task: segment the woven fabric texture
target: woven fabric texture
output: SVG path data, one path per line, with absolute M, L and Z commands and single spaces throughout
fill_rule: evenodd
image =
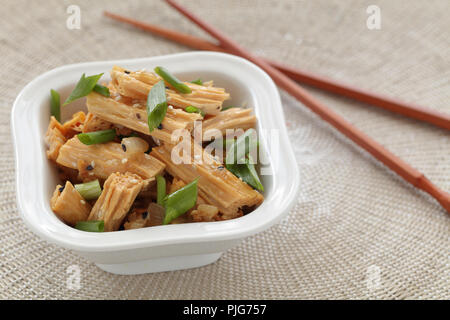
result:
M 132 276 L 119 276 L 104 272 L 72 252 L 47 243 L 30 232 L 19 217 L 15 201 L 14 158 L 10 130 L 10 113 L 14 99 L 26 84 L 41 73 L 62 65 L 79 62 L 153 56 L 190 50 L 101 16 L 104 9 L 210 39 L 207 35 L 161 1 L 10 1 L 2 1 L 0 16 L 0 222 L 0 299 L 311 299 L 450 299 L 450 216 L 430 197 L 407 184 L 291 97 L 282 92 L 282 100 L 289 132 L 301 175 L 301 189 L 295 207 L 282 222 L 266 231 L 248 238 L 235 248 L 226 252 L 216 263 L 197 269 Z M 378 0 L 373 2 L 362 0 L 290 0 L 199 0 L 180 2 L 257 54 L 381 93 L 450 113 L 450 2 L 446 0 Z M 450 135 L 445 130 L 310 88 L 312 93 L 327 105 L 425 174 L 442 189 L 450 190 Z M 81 30 L 70 30 L 66 27 L 67 7 L 73 4 L 81 8 Z M 374 3 L 381 9 L 381 30 L 368 30 L 366 7 Z M 81 270 L 81 288 L 75 291 L 67 287 L 67 267 L 77 264 Z

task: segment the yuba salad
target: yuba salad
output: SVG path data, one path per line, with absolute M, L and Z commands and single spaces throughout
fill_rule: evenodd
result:
M 179 223 L 217 221 L 237 218 L 252 211 L 263 202 L 264 198 L 261 193 L 264 189 L 257 172 L 257 157 L 259 145 L 254 127 L 257 120 L 250 109 L 235 107 L 223 107 L 224 102 L 231 97 L 224 88 L 214 87 L 213 81 L 204 82 L 200 79 L 183 83 L 163 67 L 156 67 L 153 72 L 128 70 L 114 65 L 111 71 L 111 82 L 99 84 L 102 74 L 89 76 L 83 75 L 67 99 L 61 104 L 59 92 L 51 89 L 51 116 L 45 139 L 48 159 L 57 167 L 61 184 L 57 185 L 50 201 L 53 212 L 65 223 L 80 230 L 96 232 L 125 230 Z M 80 111 L 73 114 L 70 120 L 61 123 L 61 108 L 85 96 L 88 113 Z

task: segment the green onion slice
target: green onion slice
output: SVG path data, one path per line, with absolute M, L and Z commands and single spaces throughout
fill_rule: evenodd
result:
M 78 138 L 83 144 L 87 145 L 98 144 L 108 142 L 114 140 L 116 137 L 116 131 L 113 129 L 109 129 L 107 130 L 103 130 L 85 133 L 76 134 Z
M 95 84 L 93 91 L 94 91 L 106 97 L 110 97 L 110 93 L 109 88 L 98 84 Z
M 75 228 L 79 230 L 90 232 L 104 232 L 104 221 L 80 221 L 76 223 Z
M 58 92 L 52 89 L 50 90 L 51 98 L 51 115 L 55 117 L 56 119 L 56 120 L 60 121 L 61 116 L 60 103 L 60 96 Z
M 147 109 L 148 123 L 149 131 L 151 132 L 160 125 L 164 118 L 166 114 L 167 108 L 168 107 L 165 90 L 165 86 L 164 81 L 160 81 L 154 85 L 151 89 L 148 96 L 147 103 Z
M 235 175 L 254 188 L 262 192 L 265 190 L 259 178 L 252 160 L 250 156 L 246 158 L 244 164 L 226 164 L 227 169 Z
M 184 110 L 189 113 L 198 113 L 202 115 L 204 118 L 205 114 L 201 109 L 200 109 L 191 105 L 189 106 L 187 106 Z
M 248 154 L 258 146 L 258 141 L 256 138 L 256 131 L 253 129 L 248 129 L 243 135 L 239 136 L 231 147 L 227 150 L 227 154 L 225 164 L 236 164 Z
M 223 111 L 233 108 L 238 108 L 234 106 L 226 106 L 228 107 L 224 107 L 220 110 Z
M 168 224 L 174 219 L 184 214 L 196 204 L 198 193 L 198 178 L 193 181 L 187 185 L 171 194 L 165 197 L 164 202 L 164 206 L 166 211 L 164 219 L 163 224 Z
M 166 194 L 166 181 L 164 177 L 160 175 L 158 175 L 156 176 L 157 188 L 157 204 L 161 205 L 162 207 Z
M 88 95 L 94 88 L 94 87 L 103 74 L 103 73 L 96 75 L 86 77 L 84 73 L 83 73 L 75 88 L 70 95 L 66 100 L 63 105 L 63 106 L 68 104 L 78 99 Z
M 100 186 L 98 178 L 97 180 L 96 180 L 81 184 L 75 184 L 74 186 L 75 188 L 80 194 L 84 199 L 88 201 L 97 199 L 100 195 L 102 191 L 102 190 Z
M 253 159 L 252 158 L 249 154 L 248 156 L 248 159 L 246 160 L 246 164 L 248 168 L 250 174 L 251 180 L 247 183 L 249 184 L 258 190 L 262 192 L 264 191 L 264 188 L 256 171 L 256 170 Z
M 190 88 L 185 84 L 178 79 L 173 75 L 166 69 L 162 67 L 158 66 L 154 70 L 156 73 L 168 83 L 177 91 L 184 94 L 190 93 L 192 92 Z
M 199 78 L 197 80 L 191 81 L 191 83 L 199 85 L 203 85 L 203 81 Z

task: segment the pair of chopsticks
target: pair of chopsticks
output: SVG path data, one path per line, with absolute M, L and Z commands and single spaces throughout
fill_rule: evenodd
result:
M 352 86 L 341 83 L 328 78 L 287 66 L 271 60 L 260 58 L 292 79 L 299 82 L 342 96 L 375 106 L 418 120 L 432 124 L 445 129 L 450 129 L 450 115 L 446 114 L 427 108 L 404 102 Z M 104 14 L 112 19 L 123 22 L 165 38 L 198 50 L 202 50 L 222 52 L 230 52 L 220 44 L 218 45 L 191 35 L 175 31 L 155 25 L 139 21 L 109 12 L 105 10 Z
M 269 74 L 277 85 L 282 88 L 349 138 L 407 181 L 416 187 L 428 193 L 438 201 L 446 210 L 450 213 L 450 194 L 438 188 L 420 172 L 395 155 L 316 99 L 293 80 L 295 80 L 344 96 L 367 103 L 413 118 L 430 123 L 446 129 L 450 129 L 450 116 L 422 107 L 406 104 L 402 102 L 346 85 L 321 77 L 295 69 L 291 68 L 254 56 L 216 28 L 197 17 L 192 13 L 172 0 L 165 1 L 186 17 L 219 41 L 219 46 L 198 38 L 156 26 L 144 23 L 110 13 L 105 11 L 106 16 L 128 23 L 145 30 L 197 49 L 228 52 L 243 57 L 257 65 Z

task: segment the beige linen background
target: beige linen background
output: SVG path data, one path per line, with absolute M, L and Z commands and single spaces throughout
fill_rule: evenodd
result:
M 102 17 L 104 9 L 201 36 L 207 36 L 161 1 L 2 1 L 0 13 L 0 278 L 0 298 L 52 299 L 59 298 L 92 299 L 102 298 L 121 299 L 192 299 L 272 299 L 331 298 L 358 299 L 450 298 L 450 217 L 434 200 L 408 185 L 343 137 L 304 107 L 282 92 L 282 100 L 290 136 L 301 174 L 301 188 L 297 203 L 286 219 L 265 232 L 251 237 L 223 255 L 217 263 L 196 269 L 134 276 L 119 276 L 106 273 L 71 252 L 40 240 L 26 228 L 18 215 L 15 200 L 14 159 L 10 131 L 10 111 L 16 95 L 33 78 L 55 67 L 78 62 L 151 56 L 180 52 L 188 49 Z M 446 0 L 423 1 L 341 0 L 183 1 L 179 1 L 257 54 L 369 89 L 450 113 L 450 2 Z M 450 134 L 443 130 L 359 103 L 312 90 L 317 97 L 381 143 L 422 171 L 441 188 L 450 190 Z M 367 7 L 372 4 L 380 6 L 382 21 L 381 30 L 370 30 L 366 27 Z M 81 7 L 81 30 L 66 29 L 67 8 L 71 3 Z M 77 264 L 81 269 L 81 288 L 77 291 L 67 289 L 67 267 Z

